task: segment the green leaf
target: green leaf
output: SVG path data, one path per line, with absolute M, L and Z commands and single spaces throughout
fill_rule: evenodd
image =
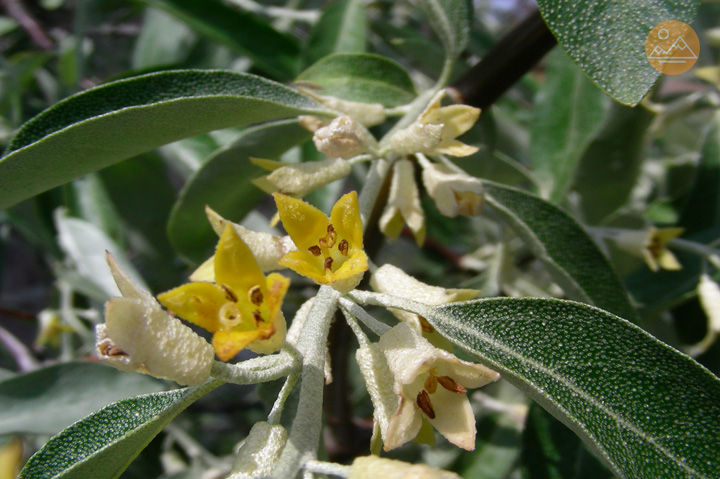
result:
M 670 19 L 691 23 L 700 0 L 651 0 L 640 2 L 610 2 L 599 0 L 583 0 L 559 2 L 555 0 L 537 0 L 540 11 L 546 23 L 560 44 L 591 79 L 610 96 L 624 104 L 635 105 L 644 97 L 661 74 L 650 65 L 645 54 L 645 41 L 652 28 L 659 23 Z
M 198 71 L 189 70 L 157 73 L 115 82 L 83 92 L 60 102 L 28 122 L 20 129 L 0 162 L 0 210 L 36 194 L 85 174 L 176 140 L 223 128 L 294 117 L 301 114 L 327 114 L 315 101 L 285 86 L 251 75 L 222 71 Z
M 587 450 L 578 436 L 536 404 L 532 404 L 529 410 L 523 434 L 521 465 L 523 479 L 610 479 L 614 477 L 596 457 Z
M 212 155 L 185 185 L 172 211 L 168 225 L 168 233 L 171 242 L 178 252 L 194 263 L 202 262 L 212 254 L 212 249 L 217 242 L 217 236 L 213 231 L 204 212 L 207 204 L 224 217 L 232 221 L 240 221 L 265 195 L 259 188 L 252 184 L 251 180 L 266 172 L 249 162 L 249 157 L 258 157 L 268 159 L 275 159 L 292 147 L 310 139 L 312 134 L 300 126 L 295 119 L 263 125 L 248 129 L 235 142 Z
M 136 395 L 164 390 L 164 383 L 146 375 L 125 373 L 103 364 L 84 362 L 71 362 L 46 367 L 28 373 L 16 375 L 0 382 L 0 401 L 3 406 L 0 410 L 0 435 L 18 433 L 43 434 L 49 435 L 57 433 L 69 425 L 94 411 L 115 401 Z
M 229 47 L 238 53 L 248 56 L 259 69 L 280 81 L 290 80 L 298 71 L 299 46 L 293 38 L 276 30 L 269 24 L 257 17 L 238 8 L 232 8 L 217 0 L 204 0 L 200 2 L 193 0 L 142 0 L 150 5 L 161 9 L 184 22 L 200 33 Z
M 585 147 L 601 124 L 606 110 L 607 98 L 585 75 L 562 50 L 557 49 L 549 55 L 546 68 L 547 79 L 537 93 L 534 114 L 534 120 L 531 124 L 531 135 L 530 154 L 531 164 L 545 190 L 542 195 L 554 202 L 559 202 L 564 199 L 574 177 L 575 171 Z
M 483 363 L 500 372 L 503 378 L 525 392 L 587 442 L 619 477 L 635 479 L 720 478 L 720 421 L 720 380 L 692 359 L 662 343 L 638 327 L 609 313 L 584 304 L 552 299 L 522 298 L 493 298 L 428 308 L 426 319 L 442 334 Z
M 516 189 L 484 181 L 487 201 L 527 243 L 538 257 L 548 266 L 549 272 L 569 297 L 593 304 L 630 320 L 636 320 L 636 314 L 625 289 L 608 261 L 584 230 L 576 221 L 561 209 L 535 196 Z
M 154 68 L 180 63 L 186 60 L 192 47 L 197 41 L 197 37 L 191 29 L 163 11 L 153 8 L 147 8 L 144 15 L 141 32 L 137 39 L 133 52 L 132 63 L 133 68 L 138 70 Z
M 365 53 L 366 37 L 366 19 L 364 3 L 359 0 L 338 0 L 328 3 L 319 21 L 312 30 L 305 56 L 305 64 L 311 64 L 330 54 L 339 53 Z
M 195 401 L 219 385 L 216 380 L 202 386 L 146 395 L 119 401 L 96 412 L 71 426 L 49 440 L 36 454 L 31 457 L 19 475 L 19 479 L 49 479 L 53 478 L 74 479 L 106 479 L 117 478 L 144 447 L 176 416 Z
M 408 73 L 399 65 L 393 61 L 382 56 L 370 54 L 336 54 L 324 58 L 310 67 L 298 76 L 296 81 L 306 84 L 319 94 L 330 96 L 352 101 L 371 103 L 380 103 L 387 107 L 392 107 L 409 103 L 418 95 Z
M 720 224 L 720 113 L 714 113 L 710 128 L 703 142 L 700 160 L 693 185 L 683 209 L 680 219 L 679 224 L 685 228 L 685 234 L 693 234 Z
M 625 204 L 637 182 L 648 141 L 648 128 L 655 115 L 641 106 L 634 108 L 626 107 L 613 103 L 602 127 L 587 146 L 576 172 L 574 188 L 581 196 L 581 208 L 585 221 L 590 224 L 597 224 L 605 217 Z
M 460 55 L 467 45 L 469 38 L 470 26 L 473 16 L 471 8 L 471 2 L 464 0 L 417 0 L 424 12 L 433 29 L 440 39 L 446 52 L 447 57 L 454 59 Z

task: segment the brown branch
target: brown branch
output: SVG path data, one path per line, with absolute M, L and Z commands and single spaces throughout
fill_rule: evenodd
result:
M 35 20 L 25 8 L 20 0 L 1 0 L 9 16 L 16 20 L 28 34 L 36 45 L 43 50 L 51 50 L 55 48 L 54 43 L 41 27 L 39 23 Z

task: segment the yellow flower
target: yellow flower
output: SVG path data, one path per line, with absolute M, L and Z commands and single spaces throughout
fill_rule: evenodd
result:
M 425 238 L 425 218 L 420 202 L 418 190 L 415 180 L 413 163 L 406 159 L 401 159 L 396 162 L 393 169 L 393 175 L 386 207 L 384 212 L 379 221 L 380 230 L 388 237 L 392 239 L 397 239 L 402 231 L 404 223 L 408 225 L 414 236 L 418 247 L 423 245 Z
M 659 228 L 651 227 L 647 230 L 628 231 L 618 234 L 614 239 L 618 247 L 629 253 L 642 256 L 648 266 L 654 273 L 660 269 L 673 270 L 680 270 L 682 267 L 672 252 L 667 249 L 667 243 L 681 235 L 684 230 L 678 227 L 668 228 Z
M 476 432 L 474 415 L 466 394 L 466 389 L 479 387 L 499 379 L 499 374 L 481 365 L 462 361 L 449 352 L 435 348 L 412 327 L 406 323 L 401 323 L 380 337 L 379 346 L 386 358 L 387 364 L 395 379 L 394 389 L 399 399 L 399 407 L 389 421 L 385 437 L 384 449 L 388 451 L 398 447 L 415 438 L 420 431 L 425 419 L 450 442 L 466 450 L 474 450 Z
M 467 145 L 455 139 L 468 131 L 476 122 L 480 113 L 479 109 L 465 105 L 453 105 L 445 107 L 439 106 L 446 91 L 442 90 L 433 98 L 428 106 L 416 121 L 408 127 L 397 132 L 390 138 L 390 145 L 394 152 L 400 155 L 406 155 L 418 153 L 431 154 L 446 154 L 459 157 L 467 156 L 477 152 L 478 148 Z
M 368 268 L 368 260 L 363 248 L 362 227 L 357 196 L 354 191 L 340 198 L 333 208 L 329 218 L 316 208 L 303 201 L 276 193 L 274 195 L 283 226 L 299 249 L 285 255 L 278 263 L 320 284 L 329 285 L 341 292 L 348 292 L 355 288 Z
M 285 342 L 286 324 L 280 308 L 289 284 L 288 279 L 276 273 L 264 276 L 247 245 L 239 237 L 231 225 L 227 225 L 217 247 L 214 263 L 215 283 L 201 282 L 191 282 L 157 296 L 163 305 L 181 317 L 213 333 L 212 343 L 218 358 L 226 362 L 246 347 L 257 353 L 269 354 L 280 349 Z

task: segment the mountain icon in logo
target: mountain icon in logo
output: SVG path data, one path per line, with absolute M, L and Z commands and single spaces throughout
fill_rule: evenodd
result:
M 658 60 L 662 63 L 683 63 L 687 60 L 694 60 L 698 58 L 682 36 L 679 35 L 667 51 L 658 45 L 655 46 L 651 54 L 648 58 Z

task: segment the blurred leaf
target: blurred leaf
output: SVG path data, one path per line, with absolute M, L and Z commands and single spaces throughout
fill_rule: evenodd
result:
M 404 65 L 417 68 L 431 78 L 436 77 L 443 67 L 444 52 L 441 45 L 425 36 L 410 26 L 395 26 L 386 18 L 374 18 L 370 16 L 371 28 L 373 32 L 379 35 L 386 44 L 396 50 Z
M 115 242 L 124 246 L 124 226 L 103 184 L 97 174 L 90 174 L 72 181 L 72 213 L 96 226 Z
M 395 62 L 379 55 L 365 54 L 336 54 L 324 58 L 310 67 L 298 76 L 296 81 L 308 84 L 320 94 L 358 102 L 373 103 L 380 103 L 387 107 L 392 107 L 409 103 L 414 99 L 417 93 L 411 79 L 405 70 Z
M 204 0 L 200 2 L 193 0 L 143 0 L 147 4 L 161 9 L 184 22 L 200 33 L 231 48 L 235 51 L 250 58 L 260 70 L 280 81 L 291 80 L 298 70 L 299 47 L 295 39 L 276 30 L 269 24 L 254 15 L 236 8 L 232 8 L 217 0 Z
M 636 314 L 626 290 L 608 261 L 584 230 L 571 216 L 552 204 L 525 192 L 493 183 L 484 182 L 487 201 L 525 241 L 541 261 L 545 263 L 554 279 L 563 289 L 569 297 L 593 304 L 632 321 L 636 320 Z
M 360 0 L 337 0 L 327 3 L 320 19 L 311 32 L 305 56 L 305 64 L 311 64 L 330 54 L 339 53 L 365 53 L 366 37 L 366 20 L 364 3 Z
M 210 134 L 205 134 L 187 138 L 159 147 L 159 152 L 167 161 L 174 171 L 181 175 L 186 180 L 194 174 L 213 152 L 214 152 L 222 145 Z
M 534 173 L 538 175 L 544 191 L 542 196 L 558 203 L 563 200 L 573 180 L 576 169 L 585 147 L 601 124 L 605 113 L 607 104 L 606 97 L 585 75 L 562 50 L 556 49 L 548 56 L 546 70 L 547 79 L 536 95 L 534 114 L 534 119 L 531 124 L 530 158 Z
M 522 456 L 521 468 L 523 479 L 611 479 L 615 477 L 594 455 L 587 450 L 579 437 L 538 405 L 533 403 L 530 408 L 523 433 Z
M 538 6 L 546 23 L 560 44 L 591 79 L 610 96 L 624 104 L 635 105 L 645 96 L 660 75 L 649 63 L 645 54 L 645 41 L 653 26 L 669 19 L 691 23 L 700 0 L 650 0 L 642 2 L 606 2 L 599 0 L 582 0 L 562 2 L 551 0 L 538 0 Z
M 716 226 L 720 223 L 720 113 L 715 113 L 708 132 L 703 142 L 700 159 L 693 185 L 683 209 L 680 220 L 678 225 L 685 228 L 685 234 L 692 234 Z
M 166 166 L 156 153 L 148 153 L 136 158 L 121 162 L 100 171 L 98 175 L 107 192 L 115 209 L 123 222 L 123 233 L 129 250 L 133 255 L 143 277 L 151 284 L 153 290 L 164 290 L 173 286 L 177 279 L 177 267 L 173 251 L 166 233 L 166 227 L 176 196 L 175 191 L 169 180 Z
M 588 145 L 583 154 L 575 176 L 574 189 L 580 194 L 582 214 L 589 224 L 597 224 L 604 218 L 625 204 L 637 182 L 648 141 L 648 128 L 655 115 L 641 106 L 634 108 L 625 107 L 618 104 L 612 104 L 603 126 Z
M 145 395 L 116 402 L 98 411 L 69 427 L 48 441 L 36 454 L 31 457 L 19 475 L 19 479 L 61 478 L 66 479 L 86 479 L 90 477 L 94 479 L 117 478 L 120 474 L 138 454 L 171 420 L 191 404 L 219 385 L 219 382 L 211 382 L 201 386 Z
M 112 253 L 121 269 L 132 278 L 134 282 L 144 289 L 148 289 L 141 276 L 127 258 L 123 249 L 95 225 L 84 220 L 67 216 L 59 209 L 56 213 L 55 218 L 58 235 L 58 242 L 71 264 L 65 266 L 69 271 L 69 276 L 63 274 L 75 287 L 99 302 L 103 302 L 113 296 L 121 296 L 111 275 L 106 259 L 106 251 Z M 80 282 L 73 281 L 74 276 L 83 281 Z
M 164 383 L 147 375 L 123 372 L 106 365 L 92 362 L 69 362 L 46 367 L 27 373 L 16 375 L 0 382 L 0 401 L 3 406 L 0 410 L 0 434 L 23 433 L 52 435 L 57 433 L 74 422 L 96 410 L 118 400 L 137 395 L 160 391 L 164 389 Z
M 212 255 L 212 249 L 217 242 L 217 235 L 213 232 L 205 213 L 205 205 L 210 206 L 222 216 L 232 221 L 240 221 L 266 194 L 249 181 L 265 172 L 251 163 L 248 158 L 255 157 L 275 159 L 290 148 L 311 138 L 312 134 L 300 126 L 295 119 L 280 122 L 270 123 L 245 130 L 235 142 L 212 155 L 186 184 L 172 210 L 168 225 L 168 235 L 172 244 L 179 253 L 194 263 L 200 263 Z
M 470 26 L 473 16 L 471 8 L 471 3 L 466 0 L 417 0 L 431 26 L 440 39 L 446 52 L 447 57 L 453 59 L 457 58 L 467 45 L 469 37 Z
M 609 313 L 584 304 L 552 299 L 522 298 L 493 298 L 426 308 L 422 314 L 441 334 L 488 366 L 500 372 L 503 378 L 522 390 L 576 433 L 603 458 L 619 477 L 636 479 L 711 478 L 720 477 L 720 448 L 714 447 L 720 439 L 720 380 L 689 357 L 660 342 L 638 327 Z
M 188 57 L 189 51 L 197 39 L 193 31 L 185 25 L 161 10 L 149 7 L 145 11 L 141 32 L 137 39 L 133 53 L 132 62 L 133 68 L 138 70 L 154 68 L 181 63 Z
M 0 210 L 54 186 L 167 143 L 217 129 L 292 117 L 305 113 L 324 114 L 317 103 L 287 87 L 256 76 L 223 71 L 196 71 L 189 70 L 156 73 L 116 82 L 89 90 L 64 100 L 27 122 L 18 132 L 0 163 Z

